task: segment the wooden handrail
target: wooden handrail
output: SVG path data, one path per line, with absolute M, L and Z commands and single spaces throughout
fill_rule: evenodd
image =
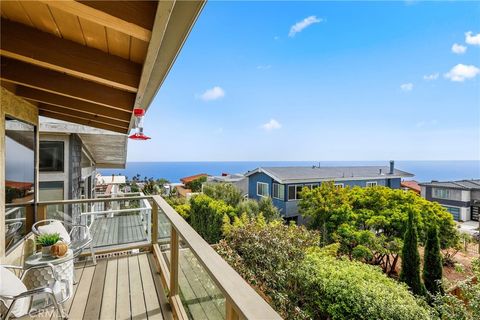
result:
M 226 298 L 227 319 L 281 319 L 280 315 L 237 273 L 207 242 L 176 212 L 161 196 L 153 196 L 153 199 L 170 222 L 172 227 L 176 231 L 172 235 L 181 237 L 191 250 L 206 271 Z M 171 243 L 171 251 L 176 250 L 173 247 L 174 243 Z
M 37 205 L 46 205 L 44 206 L 53 205 L 60 205 L 88 203 L 108 202 L 119 201 L 128 201 L 137 200 L 148 199 L 152 199 L 152 196 L 134 196 L 132 197 L 127 197 L 105 198 L 83 199 L 65 200 L 61 200 L 47 201 L 37 202 Z

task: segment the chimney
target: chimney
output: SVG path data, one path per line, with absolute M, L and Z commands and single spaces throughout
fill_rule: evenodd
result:
M 379 171 L 379 175 L 382 175 L 382 169 L 380 167 Z
M 390 169 L 389 174 L 394 174 L 394 161 L 392 160 L 390 160 Z
M 114 176 L 116 175 L 112 174 L 112 182 L 114 182 Z

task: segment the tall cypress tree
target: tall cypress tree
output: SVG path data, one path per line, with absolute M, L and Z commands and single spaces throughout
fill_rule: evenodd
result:
M 427 239 L 425 249 L 424 259 L 423 274 L 424 283 L 427 290 L 433 295 L 439 293 L 443 293 L 443 289 L 440 283 L 442 279 L 442 273 L 443 269 L 442 264 L 442 259 L 440 251 L 440 246 L 438 234 L 438 229 L 436 225 L 430 227 L 427 234 Z
M 413 211 L 410 210 L 408 217 L 407 228 L 404 237 L 404 242 L 402 250 L 402 261 L 400 277 L 400 281 L 405 282 L 413 293 L 417 295 L 425 295 L 425 287 L 421 281 L 420 272 L 420 256 L 418 250 L 417 230 L 414 221 Z

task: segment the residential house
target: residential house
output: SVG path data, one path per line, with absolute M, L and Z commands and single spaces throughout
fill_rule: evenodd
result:
M 262 167 L 246 173 L 249 180 L 248 185 L 248 197 L 254 199 L 259 199 L 262 197 L 271 197 L 274 205 L 279 209 L 282 216 L 286 219 L 302 223 L 303 219 L 299 216 L 298 203 L 300 199 L 300 192 L 303 187 L 314 188 L 327 181 L 333 181 L 337 187 L 357 186 L 362 187 L 383 186 L 395 189 L 399 189 L 401 185 L 401 178 L 412 177 L 414 175 L 394 168 L 394 162 L 390 161 L 390 166 L 366 166 L 344 167 L 322 167 L 318 166 L 304 167 Z
M 448 181 L 442 182 L 438 181 L 434 181 L 427 183 L 420 183 L 421 189 L 421 196 L 427 200 L 434 201 L 440 204 L 448 210 L 456 221 L 468 221 L 470 220 L 479 221 L 480 209 L 480 179 L 473 179 L 471 180 Z
M 237 188 L 244 196 L 248 194 L 248 178 L 244 176 L 246 175 L 240 174 L 233 174 L 223 173 L 219 176 L 208 176 L 207 178 L 207 182 L 205 182 L 210 184 L 219 183 L 227 183 L 231 184 Z
M 402 181 L 401 182 L 401 188 L 406 191 L 410 191 L 420 195 L 421 189 L 417 181 L 413 180 L 404 180 Z

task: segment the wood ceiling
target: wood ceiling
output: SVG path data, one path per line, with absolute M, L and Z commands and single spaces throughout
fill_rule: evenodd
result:
M 133 107 L 147 108 L 167 74 L 203 6 L 205 1 L 72 1 L 58 1 L 41 0 L 37 1 L 0 1 L 1 21 L 1 85 L 38 106 L 40 115 L 123 133 L 129 132 Z

